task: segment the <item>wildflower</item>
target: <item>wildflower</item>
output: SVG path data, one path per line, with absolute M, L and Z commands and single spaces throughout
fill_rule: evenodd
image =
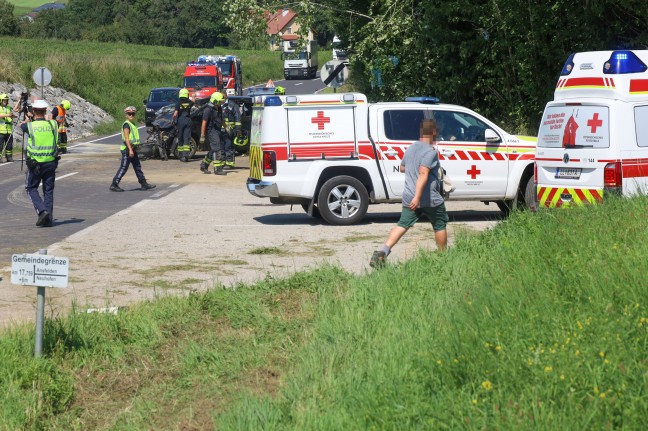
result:
M 437 365 L 441 366 L 443 363 L 443 361 L 442 360 L 438 360 L 436 361 Z
M 565 375 L 563 374 L 560 375 L 560 380 L 563 381 L 565 380 Z
M 593 390 L 595 394 L 598 394 L 599 393 L 599 389 L 596 385 Z
M 604 364 L 607 364 L 605 365 L 609 364 L 609 360 L 607 358 L 604 360 Z
M 493 389 L 493 385 L 492 384 L 489 380 L 484 380 L 481 385 L 484 390 L 489 391 Z
M 498 345 L 495 347 L 496 352 L 497 351 L 501 351 L 502 350 L 502 346 Z
M 552 367 L 550 366 L 545 366 L 544 371 L 548 373 L 552 372 Z
M 478 403 L 478 399 L 472 399 L 472 404 L 476 405 Z
M 599 354 L 599 356 L 603 358 L 604 356 L 605 358 L 605 353 L 604 351 L 600 351 Z
M 603 392 L 599 395 L 600 399 L 605 399 L 606 395 L 605 392 Z

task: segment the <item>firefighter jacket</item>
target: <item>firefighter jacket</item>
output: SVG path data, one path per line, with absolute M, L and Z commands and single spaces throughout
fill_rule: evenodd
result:
M 230 135 L 234 132 L 238 132 L 241 127 L 241 116 L 240 112 L 239 107 L 236 103 L 229 101 L 223 106 L 223 114 L 225 129 Z
M 43 119 L 38 119 L 27 123 L 28 134 L 27 145 L 27 157 L 39 163 L 43 163 L 50 162 L 55 160 L 58 142 L 57 123 L 53 120 L 48 121 Z
M 58 124 L 58 132 L 61 133 L 67 133 L 67 127 L 68 125 L 66 117 L 66 110 L 61 106 L 59 105 L 55 107 L 53 111 L 56 110 L 56 112 L 54 116 L 54 118 Z

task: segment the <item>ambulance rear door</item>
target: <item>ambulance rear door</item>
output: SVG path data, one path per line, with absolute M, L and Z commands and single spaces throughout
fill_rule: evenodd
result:
M 613 169 L 619 161 L 619 152 L 611 148 L 610 132 L 611 102 L 603 101 L 599 103 L 594 101 L 583 103 L 575 103 L 553 102 L 548 104 L 543 115 L 539 129 L 536 156 L 538 191 L 538 199 L 540 207 L 555 207 L 575 205 L 600 201 L 604 193 L 604 174 L 609 163 Z

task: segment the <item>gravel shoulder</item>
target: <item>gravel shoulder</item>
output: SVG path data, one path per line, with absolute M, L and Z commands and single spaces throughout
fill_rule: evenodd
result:
M 400 205 L 386 204 L 371 206 L 364 224 L 345 227 L 327 225 L 306 215 L 299 206 L 271 205 L 268 200 L 250 196 L 245 187 L 248 158 L 237 158 L 238 168 L 225 176 L 205 175 L 198 170 L 198 163 L 186 164 L 181 175 L 158 161 L 146 161 L 145 171 L 152 182 L 171 184 L 158 190 L 148 198 L 49 247 L 47 254 L 68 257 L 70 263 L 69 286 L 65 289 L 46 289 L 46 317 L 51 318 L 65 313 L 74 305 L 83 308 L 126 306 L 134 302 L 166 295 L 182 295 L 219 286 L 231 287 L 241 283 L 252 283 L 267 277 L 279 278 L 326 263 L 338 265 L 358 275 L 370 270 L 368 263 L 373 250 L 380 246 L 399 217 Z M 501 214 L 494 205 L 451 201 L 447 203 L 451 218 L 448 231 L 451 245 L 459 232 L 484 230 L 501 220 Z M 35 320 L 36 288 L 11 285 L 9 272 L 4 267 L 1 274 L 3 278 L 0 326 Z M 419 248 L 435 249 L 433 232 L 428 223 L 419 223 L 401 241 L 390 256 L 391 261 L 411 258 Z

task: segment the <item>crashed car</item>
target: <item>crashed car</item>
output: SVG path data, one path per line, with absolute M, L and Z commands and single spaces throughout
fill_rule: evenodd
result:
M 176 128 L 172 121 L 176 105 L 168 105 L 158 110 L 151 126 L 147 130 L 148 136 L 146 141 L 141 145 L 140 156 L 144 159 L 151 158 L 165 160 L 173 156 L 178 159 L 178 142 Z M 234 148 L 237 154 L 246 154 L 249 148 L 249 136 L 251 128 L 252 98 L 245 96 L 231 96 L 227 98 L 238 105 L 241 113 L 241 136 L 233 140 Z M 190 158 L 193 158 L 198 151 L 205 152 L 211 151 L 207 140 L 203 144 L 199 143 L 202 122 L 203 110 L 210 106 L 209 97 L 195 100 L 190 115 L 192 121 L 190 147 Z

